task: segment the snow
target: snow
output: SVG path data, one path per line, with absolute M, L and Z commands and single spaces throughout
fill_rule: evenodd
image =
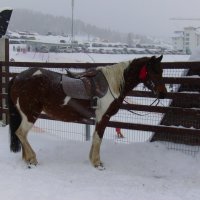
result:
M 10 58 L 11 58 L 15 59 L 16 63 L 17 61 L 26 62 L 64 62 L 68 63 L 75 62 L 87 62 L 94 63 L 92 62 L 99 63 L 109 63 L 126 61 L 135 59 L 136 58 L 148 56 L 152 56 L 154 55 L 142 54 L 97 54 L 93 53 L 89 54 L 85 53 L 41 53 L 29 52 L 23 53 L 25 52 L 20 52 L 10 51 Z M 189 55 L 164 55 L 162 62 L 187 61 L 189 59 Z M 12 50 L 12 45 L 10 45 L 10 49 Z M 156 55 L 159 56 L 161 55 Z
M 21 153 L 10 153 L 9 146 L 9 142 L 8 127 L 0 127 L 0 187 L 0 198 L 8 200 L 47 200 L 51 199 L 58 200 L 80 200 L 84 199 L 107 200 L 113 199 L 118 200 L 127 200 L 131 199 L 138 200 L 153 200 L 157 199 L 162 200 L 196 200 L 200 198 L 199 182 L 200 178 L 200 156 L 198 151 L 195 156 L 189 155 L 179 151 L 169 150 L 164 143 L 156 142 L 152 143 L 146 142 L 137 142 L 133 143 L 116 141 L 111 140 L 111 136 L 106 133 L 101 148 L 101 157 L 107 170 L 100 171 L 92 167 L 88 159 L 91 141 L 84 142 L 84 127 L 74 126 L 80 133 L 76 135 L 76 140 L 66 140 L 64 135 L 59 136 L 51 132 L 51 126 L 54 126 L 53 122 L 40 124 L 41 119 L 37 121 L 35 129 L 29 135 L 29 140 L 35 151 L 39 162 L 38 166 L 29 169 L 21 158 Z M 10 51 L 10 58 L 14 58 L 17 61 L 54 62 L 94 62 L 119 62 L 149 55 L 128 55 L 84 54 L 82 53 L 78 54 L 28 53 L 18 53 Z M 187 61 L 190 56 L 172 55 L 165 55 L 163 61 Z M 113 140 L 115 133 L 108 128 L 105 131 L 112 135 Z M 129 130 L 124 134 L 128 139 L 128 133 L 133 134 L 133 131 Z M 62 128 L 59 122 L 55 129 Z M 74 134 L 67 130 L 67 134 Z M 48 129 L 44 128 L 48 125 Z
M 162 200 L 196 200 L 200 198 L 199 182 L 200 176 L 199 166 L 200 164 L 200 159 L 199 155 L 195 157 L 177 151 L 169 150 L 161 143 L 150 143 L 114 144 L 106 140 L 103 141 L 101 152 L 102 158 L 105 164 L 106 170 L 100 171 L 92 167 L 89 161 L 88 156 L 91 142 L 79 142 L 60 140 L 46 134 L 32 133 L 29 134 L 29 139 L 36 152 L 38 157 L 39 165 L 33 168 L 29 169 L 21 158 L 21 153 L 14 154 L 9 152 L 8 133 L 8 127 L 0 127 L 0 158 L 1 162 L 0 169 L 0 193 L 1 199 L 16 200 L 45 200 L 49 199 L 60 200 L 65 200 L 69 199 L 78 200 L 87 199 L 104 200 L 111 199 L 122 200 L 130 199 L 141 200 L 146 199 L 153 200 L 157 199 Z

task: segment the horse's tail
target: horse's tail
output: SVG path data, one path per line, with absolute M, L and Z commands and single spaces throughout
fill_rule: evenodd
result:
M 19 139 L 15 133 L 16 133 L 16 131 L 20 125 L 22 120 L 21 116 L 19 112 L 13 102 L 11 98 L 11 88 L 13 84 L 14 80 L 14 78 L 11 80 L 10 81 L 8 87 L 8 101 L 9 115 L 8 113 L 9 121 L 10 143 L 10 150 L 14 152 L 19 152 L 21 149 L 21 143 Z

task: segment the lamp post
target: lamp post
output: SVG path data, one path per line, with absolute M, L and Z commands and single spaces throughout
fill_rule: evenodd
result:
M 73 53 L 73 48 L 74 34 L 74 0 L 71 1 L 72 5 L 72 21 L 71 34 L 71 45 L 72 51 Z

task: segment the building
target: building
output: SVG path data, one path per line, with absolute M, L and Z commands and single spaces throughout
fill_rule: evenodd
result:
M 173 36 L 172 37 L 172 42 L 174 50 L 178 51 L 183 52 L 184 46 L 184 31 L 175 31 Z
M 173 36 L 172 37 L 172 42 L 174 50 L 184 53 L 189 54 L 191 54 L 193 50 L 197 48 L 200 44 L 200 30 L 199 32 L 198 28 L 190 27 L 185 27 L 183 31 L 175 31 Z

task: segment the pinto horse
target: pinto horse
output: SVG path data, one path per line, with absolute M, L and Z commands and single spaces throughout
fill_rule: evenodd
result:
M 36 155 L 28 141 L 27 136 L 29 131 L 42 112 L 54 119 L 69 122 L 75 122 L 79 121 L 86 122 L 92 118 L 95 119 L 95 128 L 89 157 L 93 166 L 99 169 L 105 169 L 100 159 L 100 148 L 105 129 L 111 117 L 117 113 L 125 98 L 130 91 L 140 83 L 142 83 L 152 91 L 157 98 L 164 98 L 167 91 L 162 80 L 162 69 L 161 64 L 162 56 L 158 57 L 153 56 L 151 57 L 144 57 L 125 62 L 103 67 L 97 67 L 94 71 L 76 75 L 72 74 L 65 75 L 41 68 L 31 68 L 20 73 L 9 82 L 8 96 L 10 127 L 10 147 L 11 151 L 16 152 L 20 151 L 22 145 L 22 158 L 30 165 L 37 165 Z M 98 76 L 98 80 L 94 79 L 91 81 L 90 79 Z M 91 82 L 97 83 L 92 85 Z M 87 82 L 90 82 L 89 87 Z

